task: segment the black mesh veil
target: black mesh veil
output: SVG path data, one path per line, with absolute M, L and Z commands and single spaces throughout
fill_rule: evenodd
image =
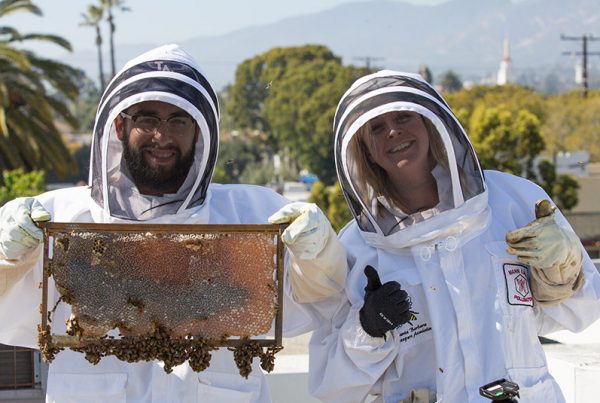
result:
M 420 76 L 392 71 L 382 71 L 364 77 L 356 81 L 340 100 L 334 120 L 336 168 L 341 185 L 350 208 L 361 230 L 384 237 L 402 231 L 412 231 L 415 237 L 453 221 L 451 216 L 456 215 L 456 211 L 465 210 L 464 206 L 485 192 L 483 175 L 472 146 L 464 130 L 441 96 L 427 83 Z M 396 203 L 384 194 L 379 193 L 370 184 L 364 172 L 365 163 L 360 164 L 362 159 L 357 133 L 372 119 L 388 113 L 406 111 L 419 114 L 427 128 L 429 140 L 429 153 L 436 155 L 434 168 L 430 171 L 436 182 L 439 204 L 433 208 L 416 213 L 402 210 Z
M 216 93 L 193 59 L 176 45 L 166 45 L 150 51 L 128 62 L 109 84 L 103 95 L 97 111 L 91 155 L 90 178 L 93 199 L 109 216 L 131 220 L 145 221 L 167 214 L 174 214 L 203 203 L 216 161 L 218 151 L 219 121 L 219 110 Z M 195 119 L 201 131 L 195 147 L 194 162 L 184 183 L 176 194 L 160 196 L 148 196 L 137 193 L 134 185 L 122 171 L 122 144 L 116 137 L 114 121 L 118 114 L 133 105 L 145 101 L 160 101 L 174 105 L 184 110 Z

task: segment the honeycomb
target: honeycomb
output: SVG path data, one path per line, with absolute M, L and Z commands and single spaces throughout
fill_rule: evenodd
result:
M 275 248 L 273 234 L 213 233 L 207 234 L 131 233 L 71 232 L 54 234 L 53 256 L 49 263 L 49 270 L 63 299 L 72 306 L 71 322 L 77 321 L 77 334 L 83 337 L 100 337 L 116 327 L 123 336 L 138 336 L 152 334 L 157 328 L 164 328 L 174 337 L 192 335 L 210 339 L 219 339 L 232 336 L 249 337 L 267 333 L 275 316 L 277 304 L 276 280 L 274 275 L 275 263 Z
M 194 371 L 201 371 L 210 365 L 210 351 L 228 345 L 241 374 L 247 378 L 254 357 L 260 358 L 262 368 L 270 372 L 274 365 L 274 354 L 281 349 L 281 338 L 277 335 L 275 341 L 251 339 L 269 331 L 277 314 L 279 294 L 276 239 L 278 228 L 262 231 L 229 230 L 204 232 L 186 232 L 134 230 L 110 230 L 111 224 L 90 224 L 92 230 L 84 224 L 50 223 L 44 234 L 51 243 L 45 253 L 46 276 L 52 276 L 60 295 L 59 301 L 47 312 L 47 301 L 42 301 L 42 320 L 38 339 L 45 361 L 52 361 L 55 355 L 66 347 L 85 354 L 87 360 L 95 365 L 103 356 L 112 355 L 126 362 L 161 360 L 167 373 L 175 366 L 187 361 Z M 71 316 L 67 321 L 67 336 L 51 334 L 51 316 L 61 301 L 71 306 Z M 119 337 L 107 334 L 114 329 L 119 329 Z

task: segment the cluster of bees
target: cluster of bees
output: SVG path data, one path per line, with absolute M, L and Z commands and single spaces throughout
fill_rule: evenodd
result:
M 260 357 L 260 362 L 261 368 L 267 372 L 271 372 L 274 368 L 274 355 L 284 347 L 269 347 L 264 351 L 255 340 L 234 348 L 229 347 L 229 350 L 233 351 L 234 360 L 239 370 L 240 375 L 247 379 L 252 370 L 252 362 L 255 357 Z
M 275 354 L 283 348 L 275 345 L 263 347 L 249 336 L 264 334 L 270 327 L 277 308 L 275 281 L 273 277 L 273 234 L 215 234 L 170 234 L 104 233 L 75 231 L 55 234 L 54 257 L 48 261 L 47 275 L 53 277 L 60 296 L 46 317 L 49 325 L 60 302 L 71 305 L 71 316 L 66 322 L 66 336 L 52 334 L 50 325 L 38 329 L 38 340 L 44 360 L 50 363 L 64 347 L 83 354 L 88 362 L 98 364 L 104 356 L 112 356 L 129 363 L 158 360 L 163 362 L 165 373 L 171 373 L 174 367 L 187 362 L 194 371 L 201 372 L 210 366 L 211 352 L 227 345 L 232 354 L 241 376 L 247 378 L 251 372 L 254 358 L 258 358 L 263 369 L 270 373 L 274 368 Z M 174 296 L 168 305 L 164 304 L 165 291 Z M 120 334 L 117 338 L 106 333 L 112 329 L 118 329 Z M 229 335 L 240 337 L 233 343 L 228 342 Z M 253 270 L 233 270 L 238 267 L 253 268 Z M 126 244 L 128 251 L 124 253 L 121 246 Z M 170 259 L 166 264 L 163 258 L 166 254 Z
M 184 337 L 172 337 L 167 330 L 159 326 L 153 334 L 138 336 L 125 336 L 118 338 L 111 336 L 105 336 L 101 338 L 83 339 L 80 346 L 70 348 L 75 351 L 85 354 L 86 360 L 95 365 L 105 356 L 114 356 L 120 360 L 132 363 L 140 361 L 161 360 L 164 364 L 165 373 L 171 373 L 174 367 L 187 362 L 195 372 L 200 372 L 209 367 L 211 358 L 211 351 L 216 350 L 218 342 L 188 335 Z M 270 372 L 274 369 L 274 356 L 283 347 L 268 347 L 263 349 L 257 342 L 246 339 L 241 345 L 227 348 L 233 352 L 235 362 L 239 370 L 240 375 L 247 378 L 252 370 L 252 363 L 255 356 L 260 358 L 261 366 L 265 371 Z M 41 347 L 42 355 L 45 361 L 51 362 L 57 353 L 64 349 L 53 344 L 48 326 L 46 330 L 39 329 L 38 341 Z M 72 335 L 80 335 L 74 327 Z

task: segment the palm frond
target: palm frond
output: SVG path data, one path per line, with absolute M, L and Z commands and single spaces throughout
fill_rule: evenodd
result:
M 22 69 L 29 69 L 30 67 L 29 59 L 24 51 L 13 47 L 5 42 L 0 42 L 0 62 L 4 60 L 17 66 Z M 0 70 L 0 71 L 4 71 L 4 69 Z
M 32 13 L 36 15 L 41 16 L 42 12 L 40 8 L 35 5 L 31 0 L 2 0 L 0 3 L 0 17 L 2 17 L 16 12 L 20 12 L 24 11 Z
M 71 45 L 69 41 L 61 37 L 56 35 L 48 34 L 31 33 L 20 36 L 22 41 L 29 40 L 36 40 L 53 43 L 69 51 L 73 50 Z

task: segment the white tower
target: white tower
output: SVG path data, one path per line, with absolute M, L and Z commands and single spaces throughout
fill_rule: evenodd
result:
M 497 85 L 505 85 L 511 81 L 511 73 L 510 68 L 511 62 L 509 44 L 508 39 L 504 39 L 503 46 L 503 57 L 498 71 L 497 78 Z

